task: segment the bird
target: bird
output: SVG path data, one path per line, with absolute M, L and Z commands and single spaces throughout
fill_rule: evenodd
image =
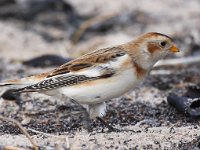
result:
M 148 76 L 151 70 L 156 62 L 172 52 L 173 53 L 179 52 L 179 51 L 172 38 L 163 34 L 155 32 L 150 32 L 139 36 L 127 43 L 107 48 L 98 49 L 90 52 L 66 63 L 48 72 L 19 79 L 9 80 L 0 83 L 0 86 L 8 86 L 16 92 L 37 92 L 52 96 L 59 95 L 64 95 L 74 100 L 85 107 L 90 119 L 94 119 L 97 117 L 103 117 L 106 113 L 106 105 L 105 101 L 118 97 L 129 91 L 134 90 L 135 87 Z

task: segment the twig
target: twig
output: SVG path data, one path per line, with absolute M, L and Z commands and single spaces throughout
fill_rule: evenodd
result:
M 62 137 L 54 135 L 47 133 L 46 133 L 39 131 L 29 128 L 26 130 L 28 130 L 35 133 L 40 134 L 45 136 L 50 137 L 61 139 L 65 140 L 65 137 Z
M 157 63 L 156 63 L 154 67 L 167 66 L 173 66 L 182 65 L 186 65 L 196 63 L 200 63 L 200 56 L 196 56 L 196 57 L 191 56 L 189 57 L 180 58 L 174 59 L 170 59 L 162 60 Z
M 158 70 L 153 70 L 149 73 L 152 75 L 169 75 L 173 73 L 173 71 L 169 70 L 165 70 L 161 69 L 163 70 L 160 69 Z
M 28 132 L 27 132 L 25 128 L 23 128 L 19 122 L 15 120 L 5 117 L 4 117 L 0 115 L 0 120 L 11 122 L 14 124 L 20 129 L 23 134 L 25 134 L 25 135 L 29 140 L 33 146 L 33 148 L 34 150 L 38 150 L 38 144 L 35 143 L 37 142 L 33 139 L 31 137 Z
M 159 61 L 158 63 L 154 65 L 154 67 L 167 66 L 171 66 L 186 65 L 197 63 L 200 63 L 200 56 L 194 57 L 190 56 L 190 57 L 179 58 L 175 59 L 168 59 Z M 164 69 L 166 70 L 162 70 L 158 69 L 160 70 L 153 70 L 149 73 L 152 75 L 169 75 L 174 73 L 175 72 L 169 69 L 169 70 Z
M 50 137 L 64 140 L 65 141 L 65 145 L 64 146 L 66 147 L 63 147 L 67 150 L 70 150 L 69 137 L 67 136 L 68 137 L 64 136 L 66 137 L 62 137 L 50 134 L 39 131 L 29 128 L 27 130 L 31 131 L 35 133 L 44 135 Z M 58 146 L 57 144 L 56 148 L 59 149 L 61 149 L 59 144 Z
M 3 146 L 2 150 L 28 150 L 26 149 L 12 146 Z M 1 150 L 1 146 L 0 148 Z
M 97 16 L 90 19 L 89 19 L 80 25 L 79 29 L 75 32 L 72 38 L 72 42 L 75 44 L 76 44 L 84 32 L 90 27 L 94 25 L 105 21 L 113 17 L 118 15 L 119 14 L 115 12 L 113 13 L 114 12 L 103 15 Z

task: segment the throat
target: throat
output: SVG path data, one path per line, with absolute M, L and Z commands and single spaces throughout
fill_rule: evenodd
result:
M 137 64 L 141 69 L 146 70 L 150 70 L 152 68 L 156 61 L 154 61 L 149 58 L 144 58 L 146 59 L 140 59 L 135 61 L 136 64 L 137 62 Z

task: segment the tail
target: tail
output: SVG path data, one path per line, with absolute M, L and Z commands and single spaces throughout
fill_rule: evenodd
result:
M 8 86 L 6 87 L 14 89 L 22 88 L 28 86 L 35 83 L 33 82 L 35 81 L 27 80 L 26 78 L 22 78 L 22 79 L 8 80 L 1 83 L 0 82 L 0 87 L 4 86 Z
M 24 78 L 11 80 L 3 81 L 5 82 L 0 83 L 0 88 L 4 86 L 8 87 L 10 89 L 20 89 L 25 87 L 28 86 L 35 84 L 45 79 L 48 74 L 47 73 L 43 73 L 43 74 L 36 75 Z
M 4 99 L 11 100 L 16 100 L 17 96 L 16 98 L 16 93 L 18 93 L 18 90 L 22 88 L 27 86 L 27 85 L 31 84 L 30 80 L 29 83 L 24 77 L 24 79 L 8 80 L 1 83 L 0 84 L 0 90 L 3 86 L 7 87 L 7 89 L 0 92 L 0 97 Z
M 24 78 L 12 80 L 8 80 L 1 83 L 0 84 L 0 90 L 1 90 L 1 87 L 7 87 L 7 89 L 2 92 L 0 91 L 0 95 L 3 99 L 16 100 L 18 99 L 19 101 L 19 96 L 16 95 L 19 93 L 27 92 L 31 92 L 32 91 L 23 90 L 28 86 L 30 86 L 39 82 L 43 80 L 47 77 L 48 73 L 44 73 L 42 74 L 36 75 Z
M 29 84 L 20 80 L 22 79 L 18 79 L 14 80 L 8 80 L 1 83 L 0 84 L 0 88 L 4 86 L 8 88 L 9 89 L 13 89 L 14 90 L 15 89 L 22 88 L 28 85 Z
M 3 86 L 7 87 L 6 91 L 5 89 L 1 92 L 0 93 L 0 97 L 7 100 L 15 100 L 19 99 L 19 97 L 18 93 L 24 92 L 19 89 L 23 89 L 23 88 L 33 84 L 35 84 L 33 83 L 38 81 L 34 80 L 30 80 L 30 78 L 21 78 L 23 79 L 8 80 L 1 83 L 0 84 L 0 90 Z

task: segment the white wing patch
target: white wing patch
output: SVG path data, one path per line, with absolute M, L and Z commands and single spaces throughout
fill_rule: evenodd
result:
M 96 77 L 102 75 L 102 70 L 104 70 L 105 66 L 104 68 L 99 66 L 92 66 L 94 67 L 90 67 L 86 69 L 76 72 L 71 72 L 68 74 L 79 75 L 84 75 L 88 77 Z
M 68 74 L 84 75 L 88 77 L 94 77 L 101 76 L 102 74 L 103 72 L 104 74 L 106 67 L 108 71 L 108 69 L 116 70 L 120 68 L 121 68 L 122 64 L 127 61 L 128 58 L 129 60 L 129 57 L 127 53 L 126 55 L 124 55 L 120 57 L 118 57 L 115 59 L 103 64 L 100 64 L 97 66 L 90 67 L 84 70 L 77 72 L 72 73 L 74 72 L 72 72 Z
M 108 62 L 110 66 L 110 68 L 119 69 L 122 65 L 124 63 L 129 59 L 130 59 L 130 56 L 127 54 L 120 57 L 117 57 L 115 61 L 112 61 Z

